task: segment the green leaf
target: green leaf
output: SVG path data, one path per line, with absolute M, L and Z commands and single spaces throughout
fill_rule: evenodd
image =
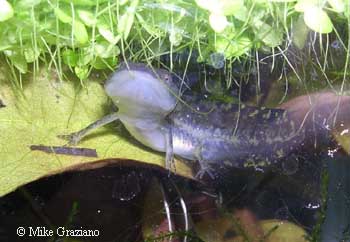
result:
M 77 65 L 81 67 L 81 66 L 85 66 L 89 65 L 92 60 L 93 60 L 94 56 L 94 54 L 92 50 L 91 52 L 91 47 L 84 47 L 86 48 L 81 48 L 79 49 L 79 53 L 78 57 Z
M 113 32 L 106 28 L 100 27 L 98 27 L 98 30 L 101 35 L 108 41 L 113 44 L 115 44 L 120 40 L 116 37 L 118 36 L 114 36 Z
M 21 54 L 15 51 L 11 51 L 8 50 L 4 51 L 5 55 L 9 58 L 12 64 L 23 74 L 24 74 L 27 72 L 28 68 L 27 63 L 24 56 Z
M 73 28 L 73 34 L 75 38 L 79 45 L 83 45 L 89 42 L 89 37 L 86 29 L 84 24 L 83 24 L 79 21 L 76 20 L 76 22 L 75 20 L 72 26 Z
M 334 131 L 333 134 L 334 137 L 337 142 L 348 155 L 350 155 L 350 133 L 348 132 L 344 134 L 344 133 L 338 131 Z M 349 130 L 350 130 L 350 129 L 346 129 Z M 346 130 L 345 128 L 344 130 Z
M 117 26 L 117 30 L 120 35 L 123 36 L 124 40 L 126 40 L 129 35 L 132 26 L 133 26 L 135 15 L 136 9 L 139 2 L 139 0 L 132 0 L 129 7 L 126 8 L 126 12 L 119 18 Z
M 280 3 L 289 2 L 295 2 L 298 0 L 268 0 L 268 2 L 282 2 Z
M 118 33 L 123 36 L 124 39 L 128 39 L 127 38 L 130 32 L 131 28 L 133 24 L 134 18 L 134 14 L 130 13 L 126 12 L 128 13 L 124 13 L 120 18 L 118 22 L 117 29 Z
M 71 23 L 72 21 L 72 17 L 69 15 L 65 13 L 66 12 L 58 8 L 56 8 L 55 7 L 54 12 L 56 16 L 61 22 L 66 23 Z
M 311 29 L 316 32 L 321 33 L 328 33 L 332 32 L 333 28 L 333 25 L 329 17 L 325 11 L 318 7 L 313 7 L 304 12 L 304 20 L 306 25 Z
M 305 23 L 303 19 L 303 16 L 299 16 L 298 20 L 294 23 L 292 30 L 292 39 L 294 44 L 300 49 L 302 49 L 304 46 L 306 42 L 308 33 L 309 33 L 309 30 Z
M 15 9 L 28 9 L 41 3 L 41 0 L 22 0 L 18 1 L 16 5 L 15 4 Z
M 243 22 L 244 22 L 248 19 L 249 15 L 249 11 L 244 5 L 238 12 L 234 14 L 234 17 L 239 20 Z
M 0 0 L 0 22 L 5 21 L 13 17 L 14 13 L 14 11 L 10 3 L 5 0 Z
M 2 51 L 6 50 L 11 49 L 12 45 L 10 42 L 9 38 L 7 37 L 9 36 L 3 36 L 3 38 L 0 38 L 0 51 Z
M 118 46 L 110 44 L 110 43 L 105 41 L 101 41 L 101 42 L 96 43 L 94 47 L 95 48 L 94 53 L 98 56 L 102 58 L 116 57 L 117 56 L 120 54 L 120 50 Z
M 307 11 L 309 9 L 316 7 L 322 7 L 321 4 L 320 0 L 298 0 L 297 4 L 294 7 L 296 11 L 301 12 Z
M 345 7 L 344 14 L 345 16 L 349 16 L 350 14 L 350 2 L 348 1 L 345 2 Z
M 241 10 L 244 5 L 244 1 L 242 0 L 233 0 L 235 1 L 229 0 L 222 0 L 220 1 L 223 14 L 227 16 L 236 14 L 237 12 L 241 11 Z
M 61 0 L 61 1 L 69 4 L 72 3 L 75 5 L 80 6 L 85 6 L 83 7 L 90 6 L 96 6 L 96 1 L 88 0 Z M 106 2 L 109 0 L 99 0 L 99 4 L 103 4 L 101 3 Z
M 228 26 L 229 22 L 227 20 L 226 16 L 222 15 L 220 15 L 212 13 L 209 17 L 209 21 L 210 25 L 215 32 L 219 33 L 223 31 Z
M 106 19 L 105 21 L 105 18 L 102 18 L 98 20 L 98 24 L 97 25 L 99 33 L 110 43 L 112 44 L 116 44 L 120 39 L 121 38 L 120 35 L 115 35 L 111 30 L 111 28 L 108 23 Z
M 115 69 L 118 63 L 118 58 L 114 57 L 108 58 L 102 59 L 104 58 L 97 57 L 94 61 L 92 65 L 95 69 L 101 70 L 104 69 Z
M 229 214 L 229 213 L 206 219 L 201 220 L 195 224 L 196 235 L 203 241 L 217 241 L 215 242 L 228 241 L 225 236 L 229 233 L 236 234 L 229 241 L 235 242 L 248 241 L 253 241 L 253 239 L 245 239 L 248 238 L 254 238 L 259 237 L 259 233 L 255 234 L 257 230 L 262 232 L 258 232 L 264 234 L 267 239 L 264 241 L 279 242 L 305 242 L 309 241 L 306 237 L 308 236 L 307 232 L 301 227 L 285 220 L 280 220 L 274 219 L 254 221 L 248 220 L 250 226 L 242 227 L 241 221 L 245 221 L 239 217 L 239 209 L 238 209 L 235 216 Z M 244 216 L 248 217 L 247 214 L 247 210 L 240 210 L 244 212 Z M 151 215 L 147 216 L 151 218 Z
M 96 25 L 97 21 L 94 14 L 86 10 L 78 10 L 77 13 L 79 17 L 85 25 L 91 27 L 95 25 Z
M 80 80 L 84 80 L 88 78 L 89 70 L 87 66 L 76 66 L 74 69 L 75 73 Z
M 200 7 L 209 11 L 213 14 L 222 15 L 233 15 L 239 12 L 244 6 L 244 1 L 242 0 L 196 0 L 196 4 Z
M 163 33 L 152 24 L 147 21 L 145 21 L 141 14 L 136 13 L 136 17 L 138 21 L 142 26 L 143 29 L 149 34 L 155 37 L 160 37 L 162 34 Z
M 212 11 L 214 12 L 215 10 L 213 9 L 217 9 L 216 12 L 220 12 L 221 10 L 222 9 L 218 8 L 218 1 L 214 0 L 195 0 L 196 4 L 200 7 L 207 10 Z
M 169 36 L 169 40 L 171 44 L 175 46 L 179 46 L 181 44 L 183 37 L 182 39 L 182 35 L 181 33 L 173 29 L 170 32 Z
M 25 47 L 24 52 L 25 59 L 27 63 L 31 63 L 37 60 L 40 54 L 40 49 L 26 48 Z
M 126 4 L 129 0 L 119 0 L 119 5 L 122 6 Z
M 69 66 L 71 67 L 75 67 L 77 64 L 79 58 L 77 52 L 76 54 L 73 50 L 69 49 L 67 49 L 62 52 L 62 54 L 63 62 Z
M 215 44 L 215 48 L 216 52 L 221 53 L 223 53 L 227 59 L 234 57 L 238 57 L 244 54 L 249 51 L 252 46 L 252 42 L 248 37 L 244 36 L 231 40 L 226 39 L 228 38 L 221 37 L 219 36 Z
M 344 12 L 345 8 L 345 4 L 344 0 L 327 0 L 327 1 L 335 12 Z
M 264 44 L 268 46 L 269 47 L 275 47 L 281 44 L 283 39 L 283 34 L 278 28 L 274 27 L 262 22 L 259 27 L 260 28 L 256 29 L 256 34 L 258 38 L 264 42 Z
M 77 147 L 95 149 L 99 158 L 53 154 L 30 150 L 29 146 L 33 145 L 62 146 L 66 144 L 66 140 L 58 139 L 57 135 L 70 133 L 81 129 L 108 114 L 104 108 L 108 100 L 103 88 L 98 82 L 90 80 L 85 82 L 85 88 L 83 89 L 73 81 L 74 77 L 69 77 L 70 81 L 61 81 L 54 79 L 54 72 L 45 72 L 43 67 L 35 80 L 25 79 L 23 95 L 19 95 L 8 80 L 4 78 L 4 72 L 0 76 L 0 98 L 7 106 L 0 109 L 0 128 L 1 132 L 0 147 L 0 197 L 22 185 L 48 175 L 62 172 L 77 165 L 95 162 L 117 163 L 127 160 L 140 161 L 145 164 L 151 164 L 164 167 L 164 155 L 151 152 L 141 146 L 136 146 L 134 142 L 127 139 L 117 131 L 112 124 L 96 130 L 90 137 L 85 137 Z M 176 162 L 176 173 L 180 175 L 191 176 L 191 169 L 180 162 Z

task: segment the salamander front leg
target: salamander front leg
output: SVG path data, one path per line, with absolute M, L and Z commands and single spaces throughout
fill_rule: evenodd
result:
M 87 135 L 91 131 L 103 126 L 114 121 L 118 119 L 118 117 L 117 113 L 113 113 L 108 115 L 107 115 L 100 119 L 89 125 L 85 128 L 79 131 L 66 135 L 58 135 L 57 137 L 67 140 L 68 140 L 68 145 L 72 145 L 73 146 L 78 144 L 83 137 Z
M 165 167 L 170 171 L 173 167 L 175 172 L 176 169 L 175 168 L 174 158 L 173 147 L 173 139 L 172 130 L 169 124 L 165 129 L 165 136 L 166 150 Z

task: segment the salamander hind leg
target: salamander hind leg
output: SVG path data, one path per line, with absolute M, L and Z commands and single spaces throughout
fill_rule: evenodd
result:
M 202 179 L 205 174 L 208 174 L 210 178 L 214 180 L 215 178 L 215 170 L 211 167 L 210 166 L 208 162 L 201 160 L 199 160 L 200 169 L 197 173 L 195 177 L 196 178 L 198 179 Z
M 57 137 L 68 141 L 68 145 L 72 146 L 76 146 L 80 141 L 82 139 L 83 135 L 81 135 L 79 131 L 78 132 L 70 133 L 72 134 L 62 135 L 57 135 Z
M 96 129 L 112 122 L 118 119 L 118 114 L 116 113 L 112 113 L 108 115 L 107 115 L 100 119 L 89 125 L 85 128 L 79 131 L 66 135 L 57 135 L 58 138 L 64 139 L 68 141 L 68 145 L 70 145 L 74 146 L 78 144 L 82 138 L 88 134 L 90 132 Z

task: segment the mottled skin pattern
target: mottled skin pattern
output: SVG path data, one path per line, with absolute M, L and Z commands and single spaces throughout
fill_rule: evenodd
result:
M 202 172 L 209 169 L 211 164 L 234 167 L 253 167 L 257 169 L 262 169 L 277 162 L 292 153 L 300 145 L 304 135 L 304 129 L 299 129 L 289 117 L 286 111 L 279 109 L 271 109 L 251 107 L 235 104 L 225 104 L 197 100 L 190 102 L 186 100 L 190 107 L 183 105 L 178 105 L 174 111 L 168 116 L 172 123 L 173 145 L 174 153 L 189 160 L 198 160 L 202 168 Z

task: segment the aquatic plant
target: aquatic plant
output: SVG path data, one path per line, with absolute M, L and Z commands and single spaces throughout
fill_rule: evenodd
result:
M 253 0 L 245 1 L 241 0 L 231 1 L 226 0 L 214 1 L 197 0 L 193 1 L 174 0 L 170 1 L 130 0 L 101 0 L 97 1 L 79 0 L 47 0 L 15 0 L 11 1 L 1 0 L 0 5 L 0 51 L 19 73 L 27 73 L 31 67 L 35 73 L 41 61 L 56 68 L 61 79 L 63 64 L 67 65 L 82 80 L 87 78 L 92 69 L 114 69 L 119 61 L 120 56 L 137 61 L 146 61 L 187 48 L 198 52 L 198 62 L 209 62 L 214 66 L 221 67 L 224 60 L 233 60 L 250 57 L 251 51 L 262 50 L 273 53 L 274 48 L 291 39 L 299 45 L 303 45 L 307 31 L 302 31 L 308 28 L 319 33 L 329 33 L 334 30 L 334 21 L 349 22 L 349 2 L 342 0 Z

